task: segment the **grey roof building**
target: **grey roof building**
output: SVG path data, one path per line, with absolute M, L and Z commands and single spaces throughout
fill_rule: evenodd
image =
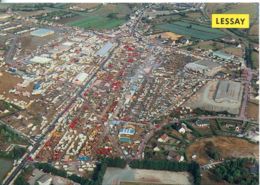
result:
M 36 182 L 40 185 L 50 185 L 52 181 L 52 177 L 50 175 L 46 174 L 45 174 Z
M 224 102 L 230 102 L 237 103 L 239 101 L 239 97 L 241 89 L 241 83 L 228 80 L 222 80 L 224 81 L 219 81 L 215 98 L 215 101 L 219 103 Z
M 226 53 L 222 51 L 217 51 L 213 52 L 213 57 L 217 57 L 222 59 L 225 60 L 230 60 L 234 58 L 234 55 L 231 55 Z
M 108 51 L 113 47 L 113 44 L 111 42 L 107 42 L 99 51 L 97 51 L 96 55 L 99 56 L 103 57 L 103 56 L 107 55 Z

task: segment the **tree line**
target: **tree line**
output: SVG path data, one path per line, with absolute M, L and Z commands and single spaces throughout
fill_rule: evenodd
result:
M 0 156 L 1 158 L 12 159 L 19 159 L 25 154 L 26 150 L 26 148 L 22 148 L 22 147 L 15 146 L 10 152 L 0 151 Z

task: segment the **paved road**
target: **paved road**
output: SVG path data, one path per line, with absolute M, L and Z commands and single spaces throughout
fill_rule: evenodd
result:
M 239 117 L 244 120 L 246 119 L 246 112 L 245 114 L 247 104 L 248 102 L 250 88 L 252 76 L 252 72 L 250 68 L 246 68 L 245 70 L 246 78 L 244 89 L 244 92 L 243 99 L 240 111 L 240 113 Z
M 12 64 L 13 58 L 15 54 L 15 50 L 18 42 L 18 36 L 16 35 L 14 35 L 14 39 L 13 37 L 11 44 L 10 42 L 10 47 L 9 51 L 8 51 L 6 56 L 5 59 L 7 64 Z

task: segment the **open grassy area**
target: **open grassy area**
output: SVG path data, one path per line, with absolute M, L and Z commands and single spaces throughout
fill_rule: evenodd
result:
M 81 28 L 98 29 L 111 29 L 119 26 L 126 22 L 131 11 L 127 4 L 110 4 L 106 5 L 103 5 L 99 8 L 91 13 L 87 13 L 83 16 L 81 12 L 81 17 L 77 20 L 72 21 L 67 23 L 67 25 L 81 27 Z
M 93 16 L 89 17 L 86 17 L 80 20 L 70 23 L 68 24 L 71 26 L 75 26 L 83 28 L 87 28 L 106 29 L 110 29 L 119 26 L 125 22 L 125 20 L 123 19 L 113 19 L 107 18 L 100 16 Z
M 259 67 L 259 53 L 258 53 L 255 51 L 253 51 L 251 55 L 251 58 L 254 68 L 258 69 Z
M 0 158 L 0 185 L 4 179 L 4 178 L 11 169 L 13 164 L 12 160 L 6 159 L 4 159 Z
M 250 14 L 250 20 L 252 20 L 258 17 L 257 11 L 258 7 L 259 6 L 255 3 L 238 3 L 233 5 L 229 7 L 228 6 L 228 10 L 224 12 L 226 13 L 230 13 L 229 14 L 233 13 L 244 14 Z
M 189 36 L 195 38 L 206 40 L 216 39 L 225 36 L 225 35 L 221 30 L 217 29 L 213 29 L 210 27 L 206 25 L 196 24 L 193 23 L 188 21 L 176 21 L 176 22 L 164 24 L 160 24 L 155 26 L 155 28 L 161 30 L 166 31 L 170 31 L 178 34 L 183 35 Z
M 207 3 L 206 6 L 207 11 L 209 16 L 209 18 L 211 18 L 211 14 L 214 13 L 233 13 L 246 14 L 250 14 L 250 18 L 251 20 L 257 18 L 258 16 L 257 12 L 258 6 L 258 4 L 256 3 Z
M 209 41 L 203 41 L 199 42 L 191 47 L 194 49 L 197 49 L 195 48 L 201 49 L 208 50 L 210 49 L 214 51 L 216 50 L 220 50 L 226 47 L 226 44 L 219 42 L 215 42 L 211 40 L 207 40 Z

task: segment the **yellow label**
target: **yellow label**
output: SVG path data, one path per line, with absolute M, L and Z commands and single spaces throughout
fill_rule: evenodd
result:
M 250 22 L 249 18 L 249 14 L 212 14 L 212 28 L 249 28 L 249 22 Z

